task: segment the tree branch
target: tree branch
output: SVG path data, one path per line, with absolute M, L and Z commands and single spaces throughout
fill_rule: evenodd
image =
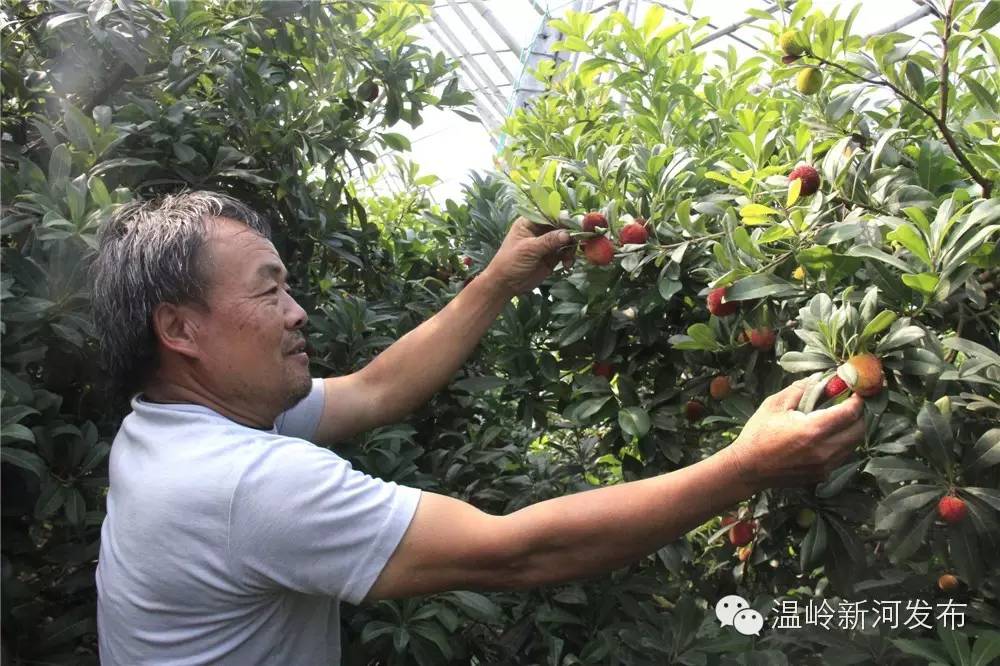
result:
M 992 183 L 982 175 L 968 159 L 964 152 L 959 146 L 954 136 L 943 120 L 937 116 L 934 112 L 891 82 L 885 79 L 873 79 L 862 76 L 842 65 L 808 53 L 807 55 L 814 58 L 822 64 L 841 71 L 856 80 L 889 88 L 899 96 L 932 120 L 940 132 L 942 137 L 951 149 L 956 158 L 973 179 L 982 188 L 982 197 L 987 198 L 991 197 Z
M 946 124 L 947 120 L 949 85 L 949 40 L 952 28 L 952 19 L 955 0 L 950 0 L 945 16 L 943 17 L 944 25 L 944 31 L 942 37 L 942 59 L 940 67 L 940 80 L 939 84 L 940 96 L 940 110 L 939 114 L 942 124 Z

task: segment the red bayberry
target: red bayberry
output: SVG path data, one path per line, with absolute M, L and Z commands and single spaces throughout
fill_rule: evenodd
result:
M 726 287 L 719 287 L 714 289 L 708 294 L 707 301 L 707 307 L 710 313 L 720 317 L 734 314 L 739 309 L 739 303 L 734 301 L 728 301 L 724 302 L 726 291 Z
M 755 526 L 752 522 L 740 521 L 735 523 L 730 527 L 729 534 L 729 540 L 732 545 L 738 547 L 745 546 L 751 542 L 754 536 Z
M 626 225 L 622 229 L 620 233 L 619 240 L 621 245 L 630 244 L 641 244 L 646 243 L 648 236 L 648 232 L 644 225 L 637 220 Z
M 614 374 L 614 366 L 610 362 L 596 362 L 593 364 L 592 371 L 594 375 L 600 376 L 610 380 Z
M 725 376 L 717 376 L 710 382 L 710 394 L 714 400 L 721 400 L 728 396 L 731 392 L 731 383 L 729 377 Z
M 608 225 L 606 217 L 603 213 L 593 211 L 585 214 L 582 220 L 582 229 L 586 232 L 594 232 L 598 226 L 607 229 Z
M 590 239 L 584 243 L 584 253 L 588 260 L 593 264 L 602 266 L 611 263 L 615 251 L 614 246 L 610 240 L 603 236 Z
M 773 348 L 776 340 L 777 334 L 773 329 L 765 328 L 758 328 L 752 330 L 749 334 L 749 343 L 755 348 L 762 351 L 766 351 Z
M 945 592 L 951 592 L 958 588 L 959 584 L 958 578 L 952 574 L 944 574 L 939 577 L 937 584 L 939 589 Z
M 871 397 L 879 394 L 883 388 L 884 378 L 883 367 L 880 359 L 872 354 L 867 353 L 854 356 L 848 359 L 847 364 L 856 371 L 857 379 L 851 388 L 862 397 Z
M 961 498 L 949 495 L 940 499 L 937 507 L 939 516 L 947 523 L 953 525 L 962 521 L 965 517 L 968 510 L 965 502 Z
M 791 180 L 801 179 L 800 196 L 809 196 L 815 193 L 819 189 L 820 181 L 820 176 L 816 169 L 808 165 L 804 165 L 794 168 L 788 175 L 788 179 Z
M 849 389 L 846 383 L 841 377 L 834 375 L 827 383 L 824 388 L 824 396 L 827 400 L 833 398 L 839 395 Z
M 686 403 L 684 411 L 686 419 L 690 422 L 695 422 L 704 417 L 705 407 L 700 401 L 695 400 L 691 400 Z

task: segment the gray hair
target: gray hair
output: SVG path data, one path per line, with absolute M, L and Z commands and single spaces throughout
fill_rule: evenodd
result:
M 91 268 L 93 285 L 93 316 L 103 363 L 110 376 L 113 390 L 126 399 L 143 388 L 158 366 L 157 340 L 152 327 L 152 313 L 159 303 L 193 304 L 207 310 L 208 280 L 200 256 L 207 239 L 206 220 L 217 217 L 234 219 L 270 239 L 270 228 L 265 218 L 248 206 L 227 195 L 202 191 L 187 191 L 153 200 L 132 202 L 119 207 L 100 232 L 98 255 Z

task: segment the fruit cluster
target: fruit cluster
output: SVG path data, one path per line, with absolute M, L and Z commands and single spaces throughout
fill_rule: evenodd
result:
M 592 211 L 585 214 L 582 219 L 581 228 L 586 234 L 600 234 L 583 240 L 582 247 L 587 260 L 594 265 L 603 266 L 611 263 L 615 254 L 615 244 L 604 234 L 608 229 L 608 220 L 602 212 Z M 649 235 L 648 224 L 644 218 L 638 217 L 623 226 L 619 233 L 619 245 L 639 245 L 644 244 L 648 241 Z

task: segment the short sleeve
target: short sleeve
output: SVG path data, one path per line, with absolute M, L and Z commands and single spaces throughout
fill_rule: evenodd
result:
M 353 469 L 349 463 L 331 451 L 297 439 L 279 438 L 279 443 L 271 444 L 245 469 L 233 493 L 229 523 L 229 560 L 236 577 L 253 590 L 289 589 L 306 594 L 330 596 L 356 605 L 362 601 L 394 552 L 410 524 L 420 498 L 420 490 L 377 479 Z
M 311 391 L 308 395 L 290 409 L 278 415 L 275 421 L 275 432 L 288 437 L 294 437 L 312 441 L 321 419 L 325 401 L 325 384 L 323 378 L 313 378 Z

